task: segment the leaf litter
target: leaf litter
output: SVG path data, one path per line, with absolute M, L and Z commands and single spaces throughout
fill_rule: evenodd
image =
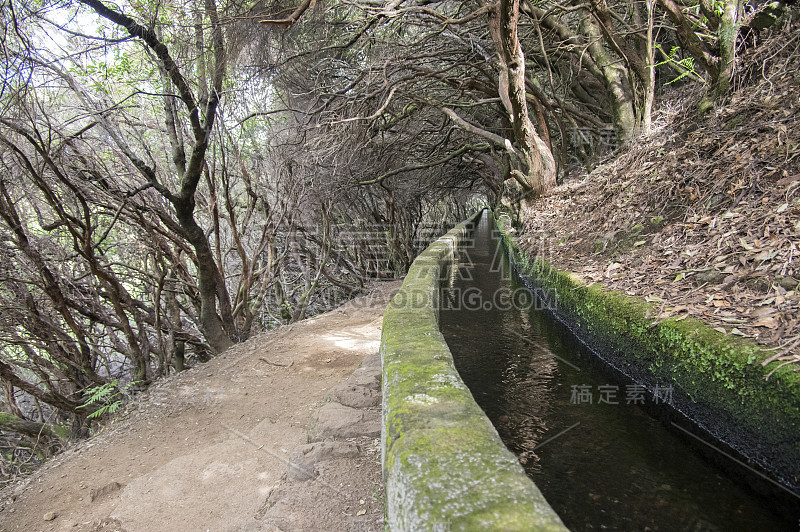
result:
M 680 88 L 664 98 L 654 119 L 654 133 L 619 150 L 592 172 L 561 184 L 555 191 L 535 201 L 525 215 L 519 244 L 530 252 L 576 274 L 589 284 L 595 283 L 653 302 L 659 310 L 656 319 L 696 317 L 724 334 L 746 337 L 775 352 L 761 364 L 777 361 L 787 365 L 800 361 L 800 106 L 800 24 L 795 22 L 767 37 L 759 46 L 744 52 L 727 101 L 704 120 L 697 117 L 696 103 L 701 95 L 697 88 Z

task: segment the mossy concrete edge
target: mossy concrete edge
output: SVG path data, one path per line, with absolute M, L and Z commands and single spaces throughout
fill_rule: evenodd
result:
M 422 530 L 448 531 L 453 530 L 565 531 L 564 525 L 505 445 L 457 373 L 451 354 L 438 326 L 438 299 L 440 281 L 452 265 L 454 253 L 480 212 L 431 244 L 413 263 L 400 290 L 384 312 L 381 346 L 383 382 L 382 409 L 382 443 L 387 525 L 391 531 Z
M 787 366 L 776 369 L 778 361 L 762 367 L 762 362 L 774 354 L 750 340 L 724 334 L 693 318 L 670 318 L 657 323 L 654 317 L 658 312 L 653 304 L 619 292 L 605 290 L 598 284 L 588 285 L 569 272 L 558 269 L 542 258 L 532 258 L 519 249 L 515 238 L 508 229 L 510 220 L 495 219 L 513 263 L 522 276 L 533 283 L 536 292 L 569 327 L 611 359 L 614 366 L 637 382 L 650 388 L 671 386 L 675 409 L 706 431 L 792 489 L 800 489 L 800 373 Z

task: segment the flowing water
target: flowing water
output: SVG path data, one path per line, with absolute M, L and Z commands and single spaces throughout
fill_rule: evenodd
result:
M 758 531 L 799 530 L 797 516 L 780 514 L 771 509 L 769 503 L 744 486 L 736 483 L 651 415 L 655 403 L 670 401 L 670 388 L 665 384 L 657 398 L 636 386 L 620 382 L 598 362 L 598 358 L 537 303 L 521 281 L 513 276 L 489 217 L 484 214 L 477 225 L 472 242 L 465 246 L 444 290 L 440 315 L 441 329 L 451 349 L 458 371 L 510 450 L 516 454 L 526 470 L 570 530 L 605 530 L 720 531 L 737 530 Z

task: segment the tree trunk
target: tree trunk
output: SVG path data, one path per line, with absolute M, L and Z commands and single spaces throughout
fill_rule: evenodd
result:
M 655 0 L 646 0 L 647 16 L 647 30 L 644 54 L 646 59 L 646 65 L 645 76 L 643 85 L 644 97 L 644 103 L 640 120 L 643 134 L 647 135 L 651 132 L 652 126 L 652 112 L 655 96 L 655 57 L 654 36 Z
M 622 143 L 635 137 L 636 117 L 633 91 L 630 84 L 627 69 L 618 61 L 612 58 L 603 45 L 603 35 L 596 21 L 588 10 L 581 10 L 582 16 L 582 26 L 591 44 L 588 46 L 588 50 L 602 72 L 604 84 L 611 98 L 612 118 L 617 138 Z
M 0 412 L 0 429 L 7 430 L 26 436 L 34 440 L 41 441 L 46 454 L 51 455 L 58 449 L 60 438 L 66 438 L 69 429 L 62 426 L 52 426 L 47 424 L 35 422 L 23 419 L 11 414 Z
M 217 312 L 216 303 L 218 292 L 217 284 L 220 277 L 211 247 L 202 228 L 198 225 L 193 215 L 194 205 L 194 199 L 193 195 L 186 199 L 180 198 L 173 202 L 180 223 L 188 240 L 195 250 L 197 261 L 197 281 L 201 304 L 199 320 L 204 334 L 212 349 L 218 354 L 232 346 L 234 342 L 225 330 L 222 320 Z
M 718 67 L 719 71 L 717 77 L 709 91 L 701 102 L 699 112 L 704 113 L 710 110 L 715 104 L 720 102 L 728 92 L 735 68 L 736 58 L 736 47 L 739 31 L 740 0 L 725 0 L 717 34 L 720 54 Z
M 522 200 L 525 204 L 534 197 L 545 193 L 556 186 L 556 165 L 553 155 L 546 142 L 536 133 L 527 108 L 525 69 L 525 58 L 518 36 L 519 0 L 501 0 L 499 6 L 489 11 L 489 29 L 496 48 L 500 70 L 499 83 L 499 91 L 502 101 L 513 127 L 514 143 L 518 154 L 511 154 L 511 168 L 509 174 L 522 188 Z
M 62 394 L 45 390 L 36 385 L 23 380 L 14 372 L 13 367 L 0 360 L 0 379 L 1 379 L 37 398 L 63 411 L 73 413 L 81 417 L 92 413 L 94 409 L 90 407 L 85 408 L 78 414 L 81 404 L 70 397 L 66 397 Z
M 177 296 L 175 292 L 178 286 L 176 280 L 170 276 L 167 280 L 165 297 L 166 303 L 167 317 L 170 323 L 170 335 L 172 346 L 172 356 L 174 368 L 177 374 L 185 369 L 185 342 L 181 339 L 182 331 L 181 310 L 177 300 Z
M 14 386 L 7 381 L 0 379 L 3 387 L 5 404 L 6 409 L 12 414 L 24 420 L 25 418 L 16 401 Z

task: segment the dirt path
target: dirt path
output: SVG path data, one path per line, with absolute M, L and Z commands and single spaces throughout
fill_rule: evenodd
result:
M 372 294 L 357 299 L 329 313 L 255 337 L 209 362 L 159 383 L 101 434 L 60 456 L 10 492 L 0 510 L 0 529 L 9 531 L 172 530 L 383 530 L 379 429 L 379 342 L 382 312 L 400 283 L 380 283 Z

